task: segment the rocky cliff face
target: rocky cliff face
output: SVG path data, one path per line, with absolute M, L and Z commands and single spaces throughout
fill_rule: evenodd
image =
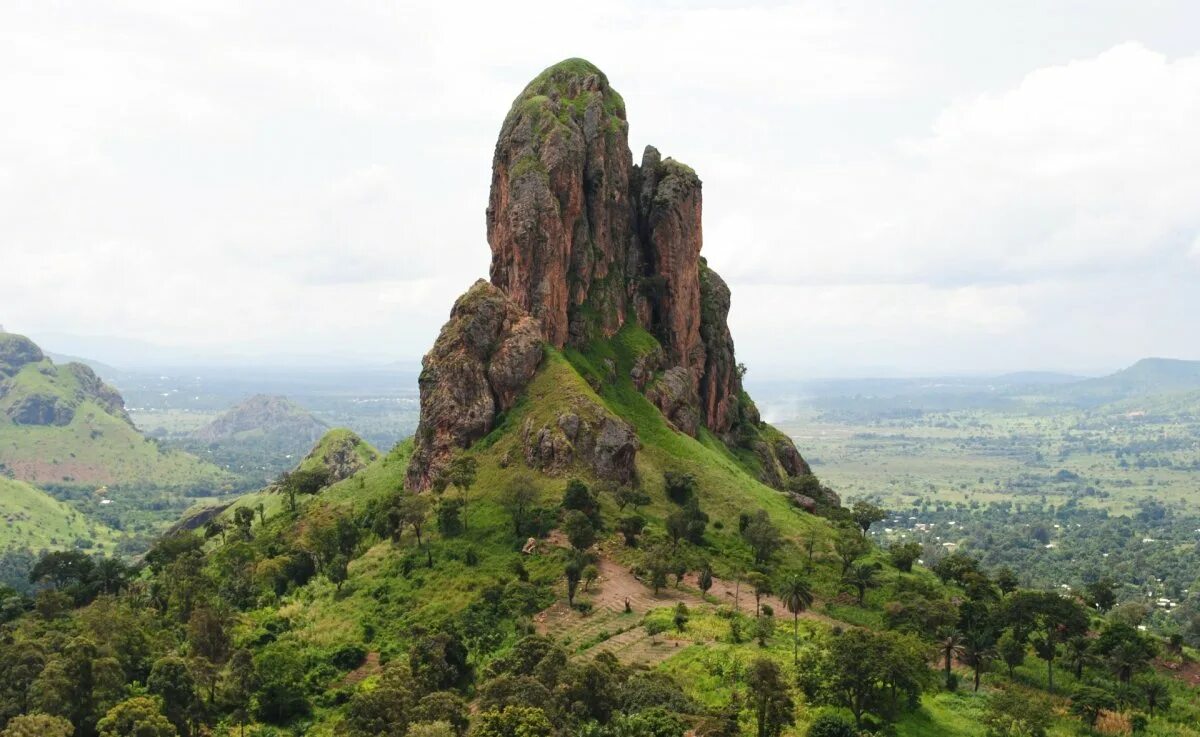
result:
M 491 430 L 498 413 L 511 407 L 534 374 L 543 356 L 540 323 L 499 288 L 480 280 L 458 299 L 432 350 L 425 356 L 419 381 L 421 412 L 413 455 L 405 484 L 415 490 L 428 490 L 456 449 L 466 448 Z
M 761 437 L 759 417 L 743 391 L 727 321 L 731 294 L 723 281 L 700 257 L 702 245 L 702 182 L 693 170 L 648 146 L 636 167 L 630 153 L 624 103 L 600 70 L 584 60 L 570 59 L 548 69 L 531 82 L 515 100 L 503 124 L 494 153 L 491 190 L 487 213 L 487 238 L 492 250 L 491 291 L 479 283 L 463 296 L 426 361 L 421 381 L 422 413 L 408 485 L 423 490 L 456 447 L 462 449 L 491 430 L 497 413 L 509 407 L 538 367 L 533 342 L 586 349 L 593 340 L 609 338 L 630 321 L 655 335 L 663 349 L 639 361 L 632 380 L 679 430 L 694 436 L 705 427 L 729 443 L 752 448 L 764 461 L 763 480 L 781 488 L 791 476 L 809 473 L 788 440 L 786 449 Z M 527 428 L 536 433 L 527 461 L 536 468 L 563 457 L 563 428 Z M 478 336 L 463 335 L 478 322 Z M 481 302 L 484 314 L 466 305 Z M 517 347 L 503 347 L 515 338 Z

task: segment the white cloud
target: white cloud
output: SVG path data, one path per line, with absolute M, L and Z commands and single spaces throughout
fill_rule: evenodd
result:
M 646 142 L 695 166 L 705 181 L 706 255 L 734 287 L 734 335 L 745 354 L 778 364 L 846 365 L 845 354 L 873 364 L 984 365 L 1004 358 L 1055 356 L 1063 363 L 1113 358 L 1087 339 L 1169 354 L 1198 343 L 1180 302 L 1160 331 L 1120 320 L 1071 322 L 1081 340 L 1065 340 L 1046 326 L 1071 305 L 1061 295 L 1100 311 L 1117 275 L 1161 285 L 1163 275 L 1195 275 L 1200 259 L 1200 141 L 1200 60 L 1194 47 L 1172 57 L 1099 31 L 1085 31 L 1091 52 L 1064 57 L 1052 46 L 1017 53 L 954 14 L 916 16 L 861 2 L 592 3 L 534 0 L 524 3 L 268 3 L 123 1 L 68 8 L 43 2 L 0 9 L 0 98 L 8 102 L 0 132 L 0 322 L 13 329 L 116 335 L 209 348 L 359 347 L 411 358 L 425 351 L 458 293 L 487 270 L 484 218 L 492 145 L 502 117 L 521 86 L 543 66 L 571 55 L 598 62 L 627 100 L 635 159 Z M 769 326 L 780 313 L 802 328 L 785 352 Z

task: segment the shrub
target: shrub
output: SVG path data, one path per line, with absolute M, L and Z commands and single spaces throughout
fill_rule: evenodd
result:
M 811 724 L 807 732 L 807 737 L 856 737 L 856 731 L 852 723 L 840 715 L 832 714 L 822 714 Z

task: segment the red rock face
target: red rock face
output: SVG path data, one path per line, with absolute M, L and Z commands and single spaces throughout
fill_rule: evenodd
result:
M 455 451 L 467 447 L 492 429 L 496 415 L 511 407 L 535 373 L 543 354 L 539 323 L 498 289 L 481 279 L 457 301 L 432 350 L 425 356 L 419 382 L 421 411 L 412 460 L 407 473 L 406 485 L 410 490 L 422 491 L 428 489 Z
M 455 448 L 465 448 L 492 429 L 496 414 L 515 402 L 539 365 L 542 340 L 555 347 L 585 347 L 591 340 L 612 336 L 630 319 L 654 335 L 662 346 L 638 361 L 630 377 L 678 431 L 694 435 L 706 427 L 729 443 L 752 449 L 762 458 L 767 482 L 777 486 L 808 469 L 795 450 L 766 443 L 757 411 L 743 393 L 727 319 L 731 299 L 726 284 L 702 261 L 702 183 L 693 170 L 647 147 L 640 167 L 632 164 L 623 102 L 601 71 L 585 61 L 572 59 L 551 67 L 531 82 L 513 103 L 495 147 L 486 236 L 492 250 L 491 285 L 476 284 L 460 301 L 425 363 L 421 381 L 421 419 L 408 479 L 409 488 L 426 489 Z M 525 460 L 532 468 L 558 469 L 583 460 L 600 476 L 624 482 L 631 476 L 637 438 L 593 418 L 586 432 L 573 439 L 563 427 L 525 428 Z
M 624 323 L 628 289 L 626 271 L 632 212 L 628 186 L 631 167 L 623 105 L 603 74 L 589 66 L 553 67 L 529 85 L 515 103 L 505 121 L 494 153 L 492 185 L 487 214 L 487 236 L 493 252 L 491 280 L 540 321 L 545 339 L 555 347 L 584 342 L 594 334 L 611 335 Z
M 741 389 L 726 321 L 730 296 L 723 282 L 702 265 L 702 184 L 694 171 L 647 146 L 640 168 L 631 166 L 623 104 L 602 73 L 587 63 L 572 59 L 544 72 L 517 97 L 505 121 L 496 146 L 487 221 L 492 254 L 491 281 L 539 321 L 543 338 L 555 347 L 582 346 L 594 338 L 611 336 L 630 318 L 657 336 L 664 347 L 664 359 L 638 383 L 678 429 L 694 435 L 701 425 L 725 435 L 735 422 L 734 406 Z M 703 274 L 711 274 L 713 309 L 704 309 Z

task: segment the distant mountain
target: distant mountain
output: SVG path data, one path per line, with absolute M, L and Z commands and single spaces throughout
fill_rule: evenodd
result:
M 1126 368 L 1107 376 L 1085 380 L 1065 386 L 1061 390 L 1065 397 L 1074 401 L 1089 404 L 1104 403 L 1145 396 L 1200 390 L 1200 361 L 1160 358 L 1145 358 Z
M 259 439 L 275 439 L 298 452 L 308 449 L 324 434 L 328 427 L 301 406 L 283 396 L 259 394 L 252 396 L 236 405 L 207 425 L 192 433 L 191 438 L 196 441 L 215 443 L 252 438 Z

